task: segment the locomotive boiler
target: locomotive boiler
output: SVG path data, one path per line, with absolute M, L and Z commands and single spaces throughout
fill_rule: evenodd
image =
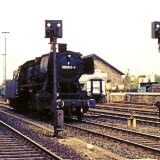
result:
M 30 112 L 31 111 L 35 111 L 39 113 L 47 113 L 53 110 L 51 104 L 53 100 L 53 76 L 54 78 L 53 71 L 53 53 L 48 53 L 50 54 L 45 54 L 32 60 L 27 61 L 16 70 L 13 75 L 13 79 L 7 82 L 6 87 L 6 96 L 9 100 L 11 105 L 15 110 L 20 111 Z M 88 56 L 82 56 L 82 54 L 78 52 L 68 51 L 66 48 L 66 44 L 59 44 L 59 49 L 56 54 L 57 82 L 56 81 L 57 87 L 57 108 L 60 108 L 64 110 L 64 115 L 68 117 L 76 116 L 80 121 L 82 118 L 84 113 L 88 111 L 89 107 L 93 107 L 95 105 L 95 101 L 93 99 L 89 99 L 86 92 L 82 90 L 81 83 L 80 85 L 79 78 L 84 74 L 94 74 L 94 63 L 92 57 Z

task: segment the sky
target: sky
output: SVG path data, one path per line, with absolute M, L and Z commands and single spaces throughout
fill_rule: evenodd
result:
M 129 69 L 130 74 L 134 75 L 151 74 L 151 73 L 160 74 L 160 54 L 158 51 L 157 39 L 151 39 L 151 22 L 156 21 L 160 21 L 160 12 L 159 8 L 160 4 L 160 0 L 43 0 L 39 1 L 33 0 L 0 0 L 0 84 L 4 79 L 4 64 L 5 44 L 5 34 L 1 33 L 2 32 L 9 32 L 6 36 L 6 71 L 7 73 L 6 78 L 11 79 L 13 75 L 13 71 L 25 62 L 50 52 L 49 39 L 45 39 L 45 20 L 63 20 L 63 38 L 57 40 L 58 43 L 67 43 L 68 50 L 79 52 L 85 56 L 94 53 L 124 73 Z

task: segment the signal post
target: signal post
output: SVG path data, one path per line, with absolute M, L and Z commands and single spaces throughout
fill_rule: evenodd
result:
M 160 53 L 160 21 L 155 21 L 151 23 L 151 35 L 152 33 L 151 37 L 154 39 L 158 39 L 158 50 Z M 155 104 L 157 107 L 159 114 L 159 119 L 160 117 L 160 101 L 157 101 Z M 159 120 L 160 122 L 160 119 Z
M 51 50 L 50 54 L 53 58 L 52 62 L 53 68 L 52 78 L 53 80 L 53 93 L 52 108 L 54 112 L 54 136 L 57 137 L 58 137 L 58 132 L 63 130 L 64 116 L 63 110 L 57 110 L 57 108 L 59 104 L 60 100 L 57 100 L 57 71 L 56 66 L 57 68 L 56 57 L 56 50 L 57 38 L 62 38 L 62 20 L 45 20 L 45 38 L 50 38 Z

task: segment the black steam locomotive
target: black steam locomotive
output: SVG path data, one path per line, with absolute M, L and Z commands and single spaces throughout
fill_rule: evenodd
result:
M 54 78 L 53 71 L 53 54 L 49 53 L 35 59 L 26 62 L 18 68 L 19 69 L 13 73 L 13 79 L 7 82 L 6 87 L 6 97 L 9 99 L 11 107 L 18 111 L 35 111 L 39 113 L 43 113 L 48 112 L 53 109 L 51 105 L 53 98 L 53 76 Z M 57 80 L 56 85 L 57 83 L 57 99 L 58 107 L 64 110 L 64 115 L 68 117 L 76 116 L 80 121 L 82 118 L 84 113 L 88 111 L 89 107 L 93 107 L 95 105 L 95 101 L 93 99 L 89 99 L 86 92 L 82 90 L 81 83 L 80 85 L 79 78 L 84 74 L 94 74 L 94 63 L 92 57 L 86 56 L 83 57 L 79 52 L 74 52 L 66 50 L 66 44 L 59 44 L 59 50 L 56 55 Z

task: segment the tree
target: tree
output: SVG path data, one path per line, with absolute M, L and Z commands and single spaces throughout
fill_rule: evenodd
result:
M 138 90 L 139 79 L 140 78 L 135 76 L 131 78 L 131 87 L 130 87 L 132 91 L 135 90 L 133 91 Z
M 155 75 L 155 82 L 160 82 L 160 75 Z
M 130 87 L 131 83 L 131 77 L 130 76 L 129 69 L 128 69 L 123 80 L 124 85 L 124 89 L 128 91 L 129 91 L 131 86 Z
M 128 69 L 123 80 L 124 85 L 124 89 L 127 91 L 137 91 L 138 89 L 139 77 L 133 76 L 130 75 L 129 70 L 130 69 Z

